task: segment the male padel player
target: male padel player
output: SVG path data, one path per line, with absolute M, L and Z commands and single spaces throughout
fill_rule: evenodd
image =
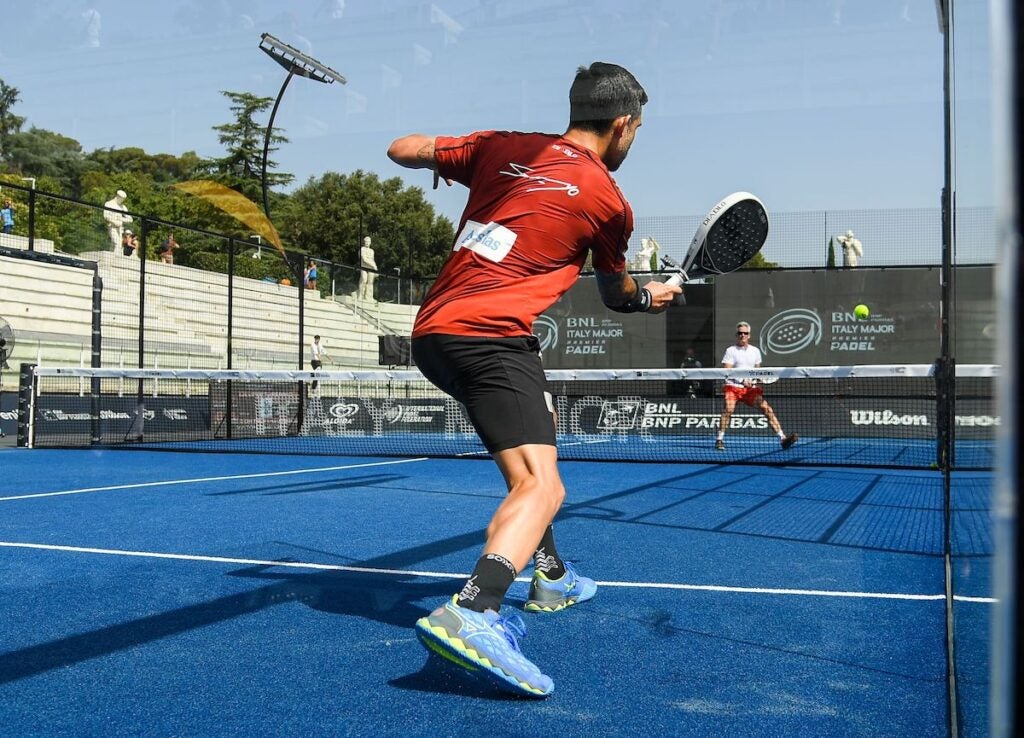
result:
M 727 378 L 723 389 L 724 397 L 724 409 L 721 417 L 715 446 L 717 450 L 725 450 L 724 436 L 737 402 L 742 402 L 761 411 L 766 417 L 771 427 L 778 436 L 783 449 L 789 449 L 799 438 L 799 433 L 785 434 L 772 408 L 764 398 L 762 388 L 751 379 Z M 761 367 L 762 355 L 759 348 L 750 344 L 750 325 L 745 322 L 739 322 L 736 328 L 736 342 L 725 350 L 721 364 L 726 368 L 751 369 Z
M 581 576 L 556 551 L 551 524 L 566 494 L 557 469 L 554 411 L 532 326 L 537 317 L 574 284 L 590 251 L 603 303 L 619 312 L 658 312 L 664 310 L 681 289 L 653 281 L 642 288 L 626 270 L 625 253 L 633 225 L 632 210 L 610 174 L 622 164 L 639 127 L 647 93 L 623 67 L 599 62 L 578 70 L 570 90 L 570 123 L 564 135 L 487 131 L 456 137 L 411 134 L 393 142 L 387 155 L 402 167 L 434 169 L 435 176 L 466 185 L 470 192 L 452 251 L 418 312 L 411 339 L 415 364 L 430 381 L 463 404 L 475 428 L 504 477 L 509 492 L 489 523 L 484 551 L 462 591 L 416 624 L 418 636 L 429 649 L 512 692 L 541 697 L 552 693 L 553 681 L 521 654 L 516 638 L 525 632 L 519 616 L 500 617 L 499 607 L 516 575 L 533 558 L 534 570 L 526 610 L 550 613 L 593 597 L 595 581 Z

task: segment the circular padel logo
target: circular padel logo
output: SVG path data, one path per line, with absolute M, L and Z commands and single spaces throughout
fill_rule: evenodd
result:
M 558 324 L 556 320 L 548 316 L 541 315 L 537 318 L 533 325 L 533 331 L 539 340 L 541 352 L 556 349 L 558 343 Z
M 796 308 L 783 311 L 775 315 L 764 324 L 760 332 L 760 348 L 764 353 L 780 355 L 796 353 L 806 348 L 820 343 L 822 335 L 822 324 L 819 315 L 812 310 Z

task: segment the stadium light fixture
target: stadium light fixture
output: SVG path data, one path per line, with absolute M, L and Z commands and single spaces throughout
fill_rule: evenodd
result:
M 345 85 L 346 79 L 336 71 L 267 33 L 262 33 L 259 47 L 288 72 L 275 101 L 266 129 L 262 164 L 261 181 L 264 210 L 268 220 L 273 223 L 270 215 L 267 182 L 268 155 L 274 120 L 283 95 L 292 77 L 297 75 L 330 85 L 336 80 Z M 304 292 L 302 278 L 303 262 L 286 259 L 286 263 L 291 263 L 299 289 L 298 314 L 299 329 L 298 334 L 298 369 L 304 366 Z
M 281 100 L 291 78 L 296 75 L 327 84 L 337 81 L 343 84 L 347 82 L 344 76 L 327 66 L 267 33 L 262 33 L 259 47 L 288 72 L 287 76 L 277 96 L 266 128 L 261 175 L 262 194 L 265 214 L 272 221 L 270 214 L 266 176 L 270 141 L 275 117 Z
M 336 71 L 267 33 L 263 33 L 261 37 L 260 48 L 291 74 L 295 74 L 328 84 L 338 81 L 345 85 L 346 79 Z

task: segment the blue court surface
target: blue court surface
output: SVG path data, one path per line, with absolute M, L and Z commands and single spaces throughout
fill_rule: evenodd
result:
M 491 691 L 425 651 L 413 634 L 412 623 L 458 590 L 482 548 L 485 526 L 505 490 L 490 460 L 201 454 L 167 452 L 0 450 L 0 730 L 11 736 L 412 735 L 945 736 L 948 722 L 941 475 L 932 471 L 565 462 L 561 467 L 569 494 L 555 526 L 560 552 L 600 584 L 595 599 L 557 614 L 522 614 L 528 629 L 523 651 L 555 680 L 555 693 L 545 701 L 527 701 Z M 965 623 L 986 621 L 991 594 L 980 587 L 956 607 L 972 608 Z M 970 491 L 989 484 L 985 474 L 961 474 L 956 481 Z M 513 585 L 506 609 L 522 606 L 526 579 Z M 963 639 L 986 638 L 984 626 L 962 629 Z

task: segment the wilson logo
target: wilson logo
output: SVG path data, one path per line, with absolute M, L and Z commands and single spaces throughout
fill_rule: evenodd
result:
M 927 415 L 898 414 L 886 409 L 881 411 L 861 410 L 850 410 L 850 418 L 853 425 L 889 425 L 912 426 L 926 426 L 930 424 Z

